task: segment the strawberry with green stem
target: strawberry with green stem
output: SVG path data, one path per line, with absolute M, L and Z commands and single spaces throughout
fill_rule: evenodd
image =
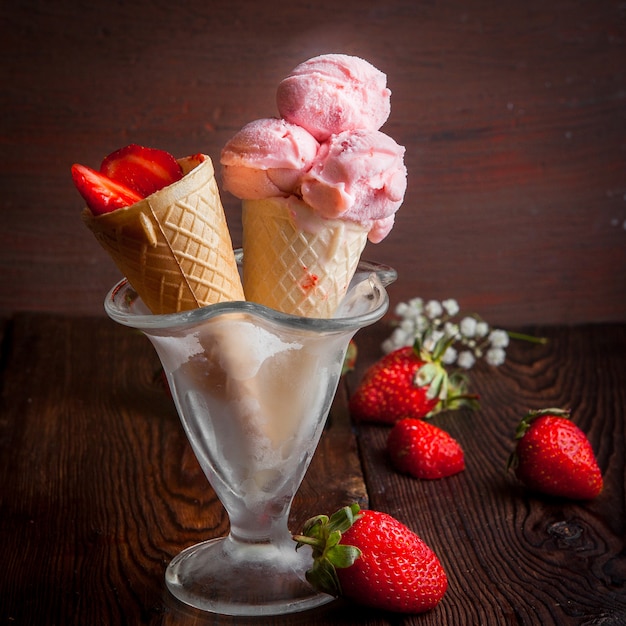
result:
M 473 408 L 477 406 L 478 396 L 469 393 L 467 377 L 459 371 L 448 373 L 442 361 L 444 354 L 455 338 L 446 336 L 439 338 L 429 350 L 425 345 L 430 336 L 426 335 L 417 338 L 413 346 L 400 348 L 386 355 L 369 368 L 350 399 L 350 412 L 356 420 L 392 424 L 405 417 L 422 418 L 431 416 L 442 411 L 466 407 Z
M 357 503 L 339 510 L 329 518 L 325 515 L 316 516 L 306 522 L 302 534 L 293 536 L 298 548 L 304 545 L 312 546 L 314 563 L 306 575 L 309 582 L 318 590 L 376 608 L 403 613 L 421 613 L 432 609 L 441 601 L 447 589 L 448 583 L 445 572 L 437 556 L 423 540 L 406 526 L 386 513 L 368 510 L 362 511 Z

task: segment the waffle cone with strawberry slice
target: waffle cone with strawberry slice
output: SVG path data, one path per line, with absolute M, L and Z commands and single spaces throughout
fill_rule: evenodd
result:
M 243 291 L 211 160 L 208 156 L 200 154 L 178 160 L 173 175 L 169 170 L 173 167 L 168 161 L 161 167 L 162 152 L 135 146 L 128 146 L 104 159 L 100 172 L 76 165 L 72 169 L 74 182 L 89 205 L 83 212 L 83 220 L 151 311 L 155 314 L 172 313 L 196 308 L 219 302 L 244 300 Z M 152 161 L 143 158 L 145 149 L 150 151 Z M 157 180 L 145 181 L 152 174 Z M 160 189 L 159 180 L 167 183 Z

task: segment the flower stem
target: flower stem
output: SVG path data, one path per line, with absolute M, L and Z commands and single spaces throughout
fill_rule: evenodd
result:
M 548 341 L 548 339 L 544 337 L 537 337 L 530 335 L 513 331 L 506 331 L 510 338 L 515 339 L 526 341 L 533 343 L 542 344 L 546 344 Z

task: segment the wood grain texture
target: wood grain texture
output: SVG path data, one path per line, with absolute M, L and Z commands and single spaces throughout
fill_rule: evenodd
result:
M 328 427 L 294 506 L 292 528 L 312 513 L 329 512 L 355 499 L 391 514 L 409 525 L 435 549 L 448 573 L 450 589 L 436 610 L 420 616 L 396 616 L 336 602 L 314 611 L 282 617 L 243 620 L 209 615 L 183 607 L 166 592 L 163 577 L 168 560 L 186 545 L 227 532 L 227 520 L 189 448 L 170 400 L 154 377 L 159 363 L 149 342 L 139 334 L 102 319 L 27 314 L 4 323 L 0 415 L 0 624 L 103 624 L 196 625 L 225 624 L 413 626 L 433 625 L 618 626 L 626 622 L 626 388 L 622 382 L 626 364 L 626 325 L 530 328 L 532 333 L 550 338 L 542 347 L 516 342 L 508 348 L 508 361 L 499 368 L 477 367 L 472 371 L 472 388 L 481 395 L 480 411 L 444 414 L 434 419 L 463 444 L 468 468 L 461 474 L 437 481 L 418 481 L 392 470 L 384 453 L 388 427 L 349 423 L 346 399 L 367 366 L 380 356 L 379 347 L 389 330 L 383 323 L 358 333 L 359 360 L 336 397 Z M 529 494 L 504 470 L 517 420 L 529 407 L 570 406 L 576 422 L 587 432 L 604 475 L 605 491 L 593 502 L 577 503 Z
M 173 405 L 158 377 L 159 363 L 153 348 L 143 335 L 105 320 L 25 315 L 10 322 L 2 374 L 2 410 L 0 420 L 0 549 L 3 555 L 3 571 L 0 575 L 0 624 L 159 624 L 163 614 L 177 613 L 181 607 L 165 591 L 164 572 L 169 560 L 186 546 L 228 533 L 228 519 L 189 447 Z M 367 506 L 367 497 L 344 399 L 342 411 L 333 410 L 323 440 L 294 503 L 290 527 L 296 532 L 307 518 L 322 511 L 334 510 L 356 500 Z
M 448 594 L 437 610 L 408 624 L 458 624 L 593 625 L 626 623 L 626 482 L 625 431 L 626 388 L 623 383 L 623 361 L 626 350 L 626 329 L 622 326 L 589 326 L 577 328 L 533 328 L 533 335 L 549 337 L 549 344 L 539 347 L 515 341 L 508 349 L 508 361 L 499 368 L 477 367 L 472 370 L 472 389 L 482 397 L 479 412 L 452 412 L 435 417 L 432 421 L 450 432 L 464 447 L 467 467 L 463 473 L 438 481 L 421 481 L 397 474 L 390 466 L 384 449 L 389 428 L 360 425 L 358 435 L 371 506 L 390 512 L 419 533 L 438 553 L 451 581 Z M 588 434 L 606 481 L 603 493 L 593 502 L 579 503 L 528 493 L 505 469 L 517 423 L 527 410 L 551 406 L 570 406 L 574 421 Z M 382 326 L 367 335 L 368 344 L 361 346 L 368 355 L 374 354 L 385 333 Z M 367 360 L 354 375 L 358 381 Z
M 391 291 L 394 302 L 416 296 L 459 299 L 467 307 L 502 325 L 626 321 L 626 151 L 625 10 L 620 0 L 530 0 L 524 2 L 393 0 L 383 3 L 365 0 L 260 3 L 253 0 L 192 1 L 178 4 L 144 0 L 128 3 L 58 1 L 49 5 L 29 0 L 8 5 L 3 11 L 0 65 L 4 85 L 0 98 L 0 210 L 4 218 L 0 238 L 0 312 L 31 310 L 102 314 L 102 297 L 120 275 L 78 218 L 83 203 L 70 183 L 69 168 L 75 160 L 95 167 L 108 152 L 131 142 L 164 148 L 179 156 L 204 150 L 217 161 L 223 144 L 247 121 L 276 114 L 274 95 L 277 82 L 299 62 L 316 54 L 340 51 L 365 57 L 386 72 L 392 92 L 392 114 L 384 130 L 407 148 L 409 187 L 394 230 L 386 241 L 366 249 L 365 256 L 397 267 L 400 278 Z M 226 193 L 223 198 L 235 244 L 241 243 L 240 203 Z

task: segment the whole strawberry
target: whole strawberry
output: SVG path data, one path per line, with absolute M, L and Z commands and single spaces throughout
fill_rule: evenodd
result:
M 517 444 L 516 449 L 509 462 L 510 466 L 514 468 L 516 476 L 529 488 L 550 495 L 575 499 L 593 499 L 600 493 L 603 487 L 603 479 L 590 443 L 583 431 L 570 420 L 570 411 L 550 408 L 537 411 L 531 411 L 521 421 L 516 432 Z
M 357 503 L 338 511 L 329 518 L 323 515 L 312 518 L 306 523 L 302 534 L 294 537 L 299 547 L 306 544 L 313 547 L 314 564 L 307 574 L 307 579 L 318 590 L 376 608 L 403 613 L 420 613 L 434 608 L 445 594 L 448 584 L 446 575 L 437 556 L 416 534 L 403 524 L 387 514 L 375 511 L 361 511 Z
M 358 420 L 390 424 L 406 417 L 420 418 L 431 416 L 443 410 L 457 408 L 463 405 L 471 405 L 476 398 L 467 394 L 466 381 L 459 375 L 448 375 L 441 361 L 443 348 L 432 353 L 422 349 L 417 342 L 414 346 L 400 348 L 386 355 L 368 369 L 352 397 L 349 404 L 351 415 Z
M 394 467 L 399 471 L 421 479 L 437 479 L 453 475 L 465 469 L 464 453 L 459 443 L 443 429 L 421 419 L 405 418 L 398 421 L 390 431 L 387 441 L 387 450 Z

